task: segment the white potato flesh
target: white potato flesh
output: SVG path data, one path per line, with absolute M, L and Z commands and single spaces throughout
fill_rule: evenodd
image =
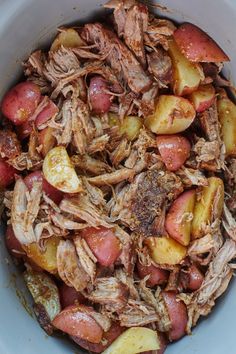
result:
M 43 165 L 43 173 L 46 180 L 54 187 L 63 192 L 68 193 L 75 193 L 79 192 L 83 190 L 82 185 L 81 179 L 77 175 L 73 165 L 71 162 L 65 147 L 59 146 L 49 151 L 44 160 Z
M 150 329 L 142 327 L 133 327 L 128 329 L 119 336 L 102 354 L 133 354 L 140 353 L 145 351 L 154 350 L 159 350 L 160 346 L 159 340 L 156 332 Z
M 57 36 L 53 42 L 51 46 L 50 51 L 55 51 L 59 49 L 62 45 L 66 48 L 74 48 L 79 47 L 85 44 L 85 43 L 81 38 L 77 31 L 75 29 L 71 28 L 66 29 L 65 27 L 65 29 L 61 29 L 61 31 Z
M 192 104 L 188 100 L 184 98 L 171 95 L 161 95 L 157 103 L 154 113 L 145 120 L 145 124 L 153 133 L 160 134 L 175 134 L 181 132 L 185 130 L 190 126 L 194 119 L 196 114 Z

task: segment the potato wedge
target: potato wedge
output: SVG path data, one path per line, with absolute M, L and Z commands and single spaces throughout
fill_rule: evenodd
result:
M 185 258 L 187 250 L 186 247 L 183 246 L 171 238 L 167 236 L 162 236 L 164 237 L 148 237 L 145 242 L 145 243 L 148 247 L 150 254 L 151 257 L 155 263 L 160 264 L 168 264 L 173 265 L 178 264 Z
M 50 150 L 46 156 L 43 163 L 43 173 L 46 180 L 54 187 L 63 192 L 68 193 L 75 193 L 83 191 L 81 179 L 77 175 L 68 155 L 66 150 L 64 146 L 59 146 Z
M 53 42 L 51 46 L 50 51 L 54 51 L 58 50 L 61 46 L 63 46 L 67 48 L 74 48 L 79 47 L 85 45 L 85 43 L 82 39 L 79 34 L 75 29 L 71 28 L 62 28 L 64 29 L 60 29 L 60 32 L 56 37 Z
M 128 140 L 131 141 L 135 140 L 138 136 L 141 128 L 143 124 L 143 122 L 141 118 L 137 116 L 126 116 L 123 121 L 122 124 L 117 114 L 109 113 L 109 124 L 111 127 L 118 126 L 121 134 L 125 134 Z
M 168 334 L 169 339 L 170 341 L 177 340 L 184 336 L 186 332 L 186 330 L 188 319 L 187 310 L 186 306 L 183 301 L 178 300 L 175 293 L 171 292 L 167 292 L 165 291 L 161 293 L 163 297 L 168 311 L 171 323 L 171 329 Z
M 45 250 L 41 250 L 38 244 L 37 243 L 33 243 L 26 245 L 22 245 L 26 253 L 28 258 L 41 268 L 49 272 L 50 273 L 56 274 L 57 272 L 57 257 L 56 259 L 57 252 L 57 248 L 60 241 L 60 237 L 50 237 L 45 241 L 45 245 L 44 246 Z
M 195 201 L 195 190 L 190 190 L 183 193 L 174 201 L 169 210 L 166 217 L 165 227 L 168 234 L 178 242 L 184 246 L 188 246 L 190 242 L 191 225 L 194 207 Z
M 174 40 L 169 40 L 169 54 L 172 60 L 173 70 L 173 90 L 175 95 L 181 96 L 189 94 L 197 89 L 199 85 L 202 78 L 202 75 L 198 66 L 198 64 L 191 63 L 181 52 L 179 48 Z
M 140 353 L 145 351 L 154 350 L 158 350 L 160 347 L 158 336 L 156 332 L 148 328 L 140 327 L 133 327 L 128 329 L 119 336 L 102 354 L 133 354 Z
M 208 186 L 202 188 L 200 195 L 197 196 L 197 201 L 195 205 L 193 214 L 194 214 L 193 218 L 191 231 L 192 239 L 196 239 L 204 236 L 205 232 L 205 227 L 211 223 L 218 218 L 220 218 L 222 213 L 224 200 L 224 186 L 223 182 L 220 178 L 216 177 L 209 177 L 208 180 Z
M 192 62 L 220 62 L 229 61 L 230 59 L 212 38 L 206 33 L 201 29 L 195 25 L 190 23 L 183 23 L 174 33 L 174 37 L 183 54 Z
M 44 158 L 50 150 L 56 145 L 56 139 L 53 134 L 52 135 L 54 129 L 50 127 L 47 127 L 45 128 L 39 132 L 38 137 L 40 146 L 41 145 L 42 145 L 41 154 L 42 154 Z
M 137 116 L 126 116 L 121 124 L 120 129 L 121 134 L 125 134 L 128 140 L 131 141 L 135 140 L 138 136 L 143 123 L 141 118 Z
M 226 150 L 226 156 L 236 156 L 236 105 L 225 95 L 220 95 L 220 97 L 218 100 L 217 105 L 220 123 L 221 123 L 221 131 Z
M 76 304 L 67 307 L 63 310 L 55 317 L 53 321 L 53 325 L 57 328 L 71 336 L 77 336 L 92 343 L 100 343 L 102 339 L 103 335 L 103 329 L 98 323 L 92 316 L 95 312 L 93 308 L 80 304 L 80 305 Z
M 199 88 L 189 96 L 189 100 L 193 103 L 194 109 L 195 107 L 196 112 L 202 112 L 208 109 L 214 103 L 215 99 L 215 89 L 213 85 L 209 84 L 207 85 L 203 85 L 199 86 Z
M 37 319 L 41 326 L 48 334 L 52 334 L 53 330 L 51 323 L 56 316 L 60 313 L 61 309 L 59 294 L 57 286 L 54 282 L 49 276 L 42 272 L 37 272 L 32 270 L 28 270 L 24 272 L 24 279 L 29 290 L 33 298 L 34 302 L 34 309 Z
M 190 126 L 193 121 L 195 117 L 196 113 L 192 105 L 188 100 L 184 98 L 171 95 L 161 95 L 157 103 L 154 114 L 150 116 L 145 120 L 145 124 L 153 133 L 160 134 L 175 134 L 181 132 L 185 130 Z

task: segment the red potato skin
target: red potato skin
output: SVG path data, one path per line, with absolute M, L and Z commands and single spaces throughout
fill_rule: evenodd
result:
M 50 150 L 56 145 L 56 139 L 52 134 L 52 130 L 54 130 L 50 127 L 46 127 L 38 133 L 38 140 L 40 145 L 42 145 L 41 155 L 42 154 L 44 158 Z
M 203 86 L 200 86 L 197 91 L 193 92 L 189 97 L 189 99 L 192 103 L 196 111 L 196 112 L 200 113 L 206 110 L 211 107 L 215 100 L 215 90 L 213 86 L 211 85 L 207 85 Z M 199 98 L 199 93 L 201 97 L 202 96 L 200 100 L 197 100 L 198 96 Z M 199 101 L 198 103 L 196 102 Z
M 53 101 L 49 100 L 49 102 L 47 106 L 38 114 L 34 121 L 32 120 L 28 120 L 18 127 L 17 132 L 19 139 L 22 140 L 29 136 L 33 129 L 33 123 L 38 128 L 43 124 L 45 123 L 58 113 L 59 109 L 58 108 L 54 103 Z
M 52 100 L 49 100 L 49 102 L 47 106 L 39 113 L 35 119 L 35 123 L 36 127 L 38 127 L 43 124 L 47 122 L 50 119 L 56 115 L 59 111 L 58 107 L 56 106 Z
M 62 309 L 63 309 L 71 305 L 74 305 L 76 301 L 77 302 L 81 304 L 85 301 L 83 295 L 76 291 L 76 289 L 72 287 L 67 286 L 64 282 L 59 288 L 60 301 L 61 303 Z
M 177 241 L 185 246 L 189 245 L 185 243 L 184 237 L 181 229 L 182 225 L 183 224 L 178 221 L 182 218 L 184 211 L 185 213 L 185 206 L 189 199 L 193 197 L 195 194 L 195 190 L 188 190 L 190 191 L 183 192 L 172 204 L 167 214 L 165 224 L 166 231 L 167 231 L 169 235 Z
M 0 160 L 0 190 L 3 190 L 12 183 L 15 179 L 15 175 L 17 172 L 15 169 L 6 162 L 4 160 Z
M 167 282 L 168 281 L 169 273 L 169 272 L 160 268 L 155 267 L 154 265 L 146 266 L 143 265 L 139 262 L 137 262 L 137 269 L 139 277 L 142 279 L 148 275 L 149 275 L 149 279 L 147 281 L 147 285 L 151 287 L 153 287 L 157 285 L 161 285 Z
M 97 344 L 91 343 L 78 337 L 72 336 L 71 338 L 79 345 L 86 350 L 90 352 L 99 353 L 101 353 L 112 344 L 113 341 L 123 333 L 126 328 L 125 327 L 121 327 L 118 323 L 113 323 L 111 327 L 108 332 L 104 332 L 103 339 L 107 340 L 106 344 L 99 343 Z
M 81 235 L 86 241 L 91 250 L 94 254 L 97 259 L 99 264 L 106 267 L 113 265 L 121 253 L 121 246 L 119 241 L 112 230 L 104 227 L 95 228 L 91 227 L 82 230 Z
M 164 354 L 165 351 L 167 347 L 168 343 L 168 341 L 166 337 L 163 333 L 159 332 L 158 331 L 158 335 L 160 342 L 160 349 L 156 351 L 155 350 L 155 354 Z M 153 354 L 153 351 L 145 351 L 147 352 L 143 352 L 140 354 Z
M 42 187 L 44 192 L 57 204 L 59 204 L 63 197 L 63 193 L 55 188 L 47 182 L 45 178 L 43 177 L 43 173 L 40 171 L 36 171 L 29 174 L 29 175 L 24 178 L 24 181 L 29 190 L 31 191 L 34 183 L 37 182 L 41 182 L 42 180 Z
M 183 165 L 190 154 L 191 147 L 190 143 L 187 138 L 184 137 L 180 135 L 159 135 L 161 136 L 157 136 L 157 144 L 159 152 L 166 167 L 169 171 L 176 171 Z
M 97 114 L 102 114 L 108 112 L 112 103 L 112 95 L 106 93 L 105 91 L 108 91 L 109 89 L 107 82 L 100 76 L 94 76 L 90 81 L 90 83 L 88 93 L 89 95 L 89 99 L 93 112 Z
M 185 335 L 185 334 L 188 318 L 186 305 L 181 301 L 177 300 L 176 295 L 175 293 L 171 292 L 167 292 L 163 291 L 162 294 L 167 307 L 170 318 L 171 324 L 171 330 L 170 330 L 168 335 L 170 341 L 174 341 L 179 339 Z
M 204 277 L 202 273 L 195 264 L 192 264 L 188 269 L 186 272 L 181 272 L 180 277 L 180 282 L 184 288 L 185 289 L 189 290 L 194 291 L 198 290 L 201 286 L 204 279 Z
M 11 89 L 7 92 L 2 101 L 1 109 L 3 114 L 16 125 L 20 125 L 27 121 L 34 112 L 38 105 L 40 101 L 41 95 L 39 87 L 35 84 L 30 82 L 22 82 Z
M 83 305 L 73 305 L 68 307 L 63 310 L 56 316 L 52 322 L 53 326 L 62 331 L 72 336 L 80 337 L 80 338 L 93 343 L 100 343 L 103 336 L 103 330 L 98 324 L 89 314 L 93 309 L 87 306 Z
M 212 38 L 206 33 L 198 27 L 190 23 L 183 23 L 174 33 L 174 38 L 181 51 L 185 56 L 189 60 L 193 62 L 222 62 L 229 61 L 230 59 Z
M 16 237 L 15 236 L 13 229 L 11 225 L 8 225 L 6 231 L 5 238 L 5 242 L 8 252 L 13 256 L 20 259 L 20 258 L 24 257 L 25 253 L 20 243 Z

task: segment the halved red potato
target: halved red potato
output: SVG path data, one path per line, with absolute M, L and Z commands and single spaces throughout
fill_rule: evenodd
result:
M 181 194 L 172 204 L 167 214 L 165 224 L 165 228 L 169 235 L 177 241 L 184 246 L 188 246 L 190 242 L 191 227 L 191 223 L 193 218 L 193 213 L 195 202 L 195 190 L 190 190 Z
M 192 102 L 196 112 L 200 112 L 199 113 L 204 111 L 211 107 L 215 100 L 215 89 L 213 85 L 209 84 L 207 85 L 202 85 L 188 97 L 191 102 Z
M 15 178 L 15 175 L 17 172 L 13 167 L 3 160 L 0 159 L 0 190 L 3 190 L 13 182 Z
M 82 185 L 82 181 L 77 175 L 73 165 L 66 150 L 64 146 L 57 146 L 50 150 L 46 156 L 43 163 L 43 173 L 45 178 L 48 182 L 50 184 L 57 189 L 63 192 L 68 193 L 77 193 L 83 191 Z
M 11 255 L 17 258 L 22 258 L 25 254 L 21 244 L 15 236 L 13 229 L 11 225 L 8 225 L 6 230 L 5 237 L 5 242 L 7 249 Z
M 146 118 L 145 124 L 153 133 L 160 134 L 175 134 L 181 132 L 185 130 L 190 126 L 193 121 L 195 117 L 196 113 L 192 104 L 188 100 L 184 98 L 171 95 L 161 95 L 158 99 L 154 114 Z
M 221 131 L 226 150 L 226 156 L 236 156 L 236 105 L 225 95 L 220 95 L 218 100 L 217 103 L 219 118 L 221 125 Z
M 143 327 L 132 327 L 123 332 L 102 354 L 132 354 L 150 350 L 157 351 L 160 347 L 159 339 L 157 333 L 157 332 L 151 329 Z
M 101 76 L 97 76 L 99 75 L 93 77 L 90 81 L 88 92 L 89 98 L 90 103 L 93 111 L 97 114 L 102 114 L 108 112 L 112 103 L 112 98 L 113 96 L 111 94 L 107 93 L 109 91 L 109 87 L 107 81 Z
M 71 305 L 74 305 L 76 302 L 80 304 L 84 302 L 85 300 L 85 299 L 82 294 L 77 291 L 76 290 L 74 287 L 70 287 L 64 283 L 59 287 L 60 300 L 62 308 L 63 309 Z
M 159 152 L 166 167 L 169 171 L 176 171 L 183 165 L 190 154 L 191 147 L 190 143 L 187 138 L 184 137 L 180 135 L 159 135 L 156 140 Z
M 55 51 L 57 50 L 62 46 L 66 48 L 74 48 L 79 47 L 83 45 L 85 45 L 85 43 L 81 38 L 79 34 L 75 29 L 71 28 L 62 28 L 61 27 L 60 32 L 56 37 L 51 46 L 50 51 Z
M 100 265 L 108 267 L 115 263 L 115 262 L 121 253 L 122 249 L 120 242 L 112 230 L 101 226 L 102 227 L 96 228 L 90 227 L 82 230 L 81 235 L 86 241 L 91 250 L 94 254 L 98 261 Z
M 35 84 L 31 82 L 23 82 L 18 84 L 9 90 L 5 95 L 2 101 L 1 108 L 4 115 L 16 125 L 20 125 L 27 121 L 34 112 L 38 105 L 41 99 L 41 95 L 39 87 Z
M 137 116 L 126 116 L 123 121 L 120 125 L 120 130 L 121 134 L 125 134 L 125 135 L 129 141 L 133 141 L 134 140 L 138 137 L 140 129 L 141 129 L 143 122 L 141 118 Z
M 208 186 L 202 188 L 200 192 L 197 196 L 197 201 L 196 201 L 193 213 L 193 218 L 191 230 L 191 234 L 193 239 L 199 238 L 205 235 L 206 226 L 211 224 L 215 220 L 218 218 L 220 219 L 222 214 L 224 199 L 224 184 L 221 178 L 215 177 L 209 177 L 208 180 Z
M 185 258 L 187 251 L 186 247 L 185 247 L 177 242 L 173 239 L 167 236 L 164 236 L 160 237 L 148 237 L 145 241 L 145 243 L 148 247 L 150 254 L 151 257 L 155 263 L 160 264 L 166 264 L 173 265 L 181 263 L 181 261 Z
M 57 248 L 60 241 L 60 237 L 53 236 L 47 239 L 46 238 L 44 245 L 44 249 L 41 249 L 39 245 L 37 243 L 33 243 L 26 245 L 22 245 L 23 248 L 26 253 L 27 257 L 35 263 L 36 265 L 52 274 L 56 274 L 57 272 Z
M 68 334 L 72 336 L 80 337 L 80 338 L 93 343 L 100 343 L 103 335 L 103 330 L 94 319 L 90 315 L 91 311 L 95 311 L 93 309 L 87 306 L 83 305 L 73 305 L 68 307 L 63 310 L 56 316 L 52 322 L 55 327 Z
M 160 350 L 159 348 L 156 352 L 155 350 L 155 354 L 164 354 L 165 351 L 167 347 L 168 343 L 168 341 L 165 335 L 166 334 L 160 333 L 162 332 L 157 332 L 157 333 L 159 340 L 160 346 Z M 153 351 L 144 351 L 146 352 L 142 352 L 142 354 L 153 354 Z
M 204 75 L 200 65 L 190 62 L 181 52 L 175 41 L 173 39 L 169 41 L 169 53 L 172 60 L 173 72 L 173 90 L 176 95 L 181 96 L 189 94 L 197 89 L 199 85 L 202 78 L 204 78 Z
M 230 59 L 213 39 L 205 32 L 201 29 L 195 25 L 190 23 L 185 23 L 180 25 L 178 29 L 174 32 L 174 38 L 179 47 L 181 51 L 190 61 L 195 62 L 222 62 L 229 61 Z
M 125 328 L 126 327 L 122 327 L 117 323 L 115 321 L 107 332 L 104 332 L 103 337 L 101 343 L 95 344 L 82 339 L 79 337 L 72 336 L 71 338 L 80 346 L 86 350 L 90 352 L 98 353 L 102 353 L 106 348 L 110 346 L 112 342 L 124 332 Z
M 177 299 L 176 294 L 172 292 L 167 292 L 163 291 L 162 293 L 165 303 L 167 307 L 171 323 L 171 329 L 168 334 L 170 342 L 171 341 L 177 340 L 184 336 L 186 332 L 186 328 L 188 320 L 187 309 L 185 304 L 181 300 Z
M 56 139 L 54 135 L 53 134 L 53 128 L 49 127 L 47 127 L 45 128 L 39 132 L 38 136 L 39 144 L 42 145 L 41 154 L 42 154 L 44 158 L 50 150 L 56 145 Z
M 57 204 L 59 204 L 63 197 L 63 193 L 49 184 L 43 176 L 43 173 L 40 171 L 36 171 L 31 173 L 24 178 L 24 181 L 29 190 L 30 191 L 31 191 L 35 182 L 42 182 L 42 188 L 43 190 L 49 197 L 51 199 Z
M 157 285 L 161 285 L 167 282 L 168 281 L 169 273 L 168 271 L 164 270 L 153 265 L 152 264 L 148 266 L 143 265 L 138 261 L 136 264 L 139 277 L 142 279 L 149 275 L 149 277 L 147 281 L 147 285 L 151 287 L 153 287 Z

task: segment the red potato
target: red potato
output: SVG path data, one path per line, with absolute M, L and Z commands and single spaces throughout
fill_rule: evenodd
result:
M 5 239 L 5 243 L 8 250 L 11 255 L 17 258 L 22 258 L 25 254 L 25 253 L 20 243 L 16 237 L 15 236 L 13 229 L 11 225 L 8 225 L 6 230 Z
M 176 42 L 180 48 L 182 53 L 186 56 L 187 59 L 193 62 L 222 62 L 229 61 L 230 59 L 212 38 L 206 33 L 201 29 L 193 24 L 189 23 L 183 23 L 174 33 L 174 38 Z
M 33 124 L 35 124 L 37 128 L 38 128 L 49 120 L 57 114 L 59 110 L 57 106 L 52 102 L 54 101 L 49 100 L 49 102 L 47 106 L 38 114 L 34 121 L 32 120 L 28 120 L 21 125 L 17 128 L 18 137 L 22 140 L 29 136 L 32 131 L 33 127 Z M 43 131 L 46 129 L 42 130 Z
M 198 111 L 199 113 L 204 111 L 211 107 L 211 106 L 214 102 L 215 98 L 215 88 L 212 86 L 214 85 L 208 84 L 210 85 L 205 85 L 199 86 L 198 90 L 192 93 L 189 97 L 189 99 L 192 103 L 197 113 Z
M 13 182 L 15 178 L 15 174 L 18 172 L 15 169 L 6 162 L 2 160 L 0 160 L 0 190 L 3 190 Z
M 184 137 L 180 135 L 161 135 L 157 137 L 157 144 L 159 152 L 166 167 L 169 171 L 176 171 L 183 165 L 190 154 L 191 147 L 190 143 L 187 138 Z
M 95 311 L 92 308 L 84 305 L 73 305 L 66 308 L 59 313 L 54 319 L 52 323 L 55 327 L 71 336 L 75 336 L 90 342 L 93 343 L 100 343 L 103 335 L 103 330 L 98 324 L 89 314 L 91 311 Z
M 164 334 L 160 332 L 158 332 L 158 336 L 160 345 L 160 349 L 155 351 L 155 354 L 164 354 L 165 351 L 167 347 L 168 343 L 168 341 L 165 335 L 166 334 Z M 153 354 L 153 351 L 145 351 L 147 352 L 143 352 L 140 354 Z
M 57 204 L 59 204 L 63 197 L 63 193 L 55 188 L 47 182 L 45 178 L 43 177 L 43 173 L 40 171 L 36 171 L 31 173 L 24 178 L 24 181 L 29 190 L 31 191 L 32 188 L 34 183 L 37 182 L 41 182 L 42 180 L 43 184 L 42 187 L 44 192 Z
M 198 290 L 201 286 L 204 279 L 204 277 L 202 273 L 195 265 L 191 265 L 189 269 L 189 280 L 188 289 L 192 290 L 193 291 Z
M 183 336 L 185 335 L 186 328 L 188 320 L 187 310 L 186 306 L 182 301 L 178 300 L 175 293 L 171 292 L 164 292 L 166 291 L 162 292 L 162 293 L 165 303 L 167 307 L 171 323 L 171 329 L 168 334 L 170 342 L 171 341 L 177 340 L 179 339 Z
M 182 285 L 184 289 L 188 289 L 189 290 L 194 291 L 198 290 L 201 286 L 204 279 L 204 277 L 202 273 L 198 268 L 196 265 L 192 264 L 186 271 L 182 271 L 180 274 L 180 282 Z
M 169 43 L 169 54 L 172 60 L 173 78 L 172 85 L 174 94 L 180 96 L 188 95 L 197 89 L 202 79 L 204 79 L 204 74 L 200 64 L 193 63 L 188 60 L 181 52 L 178 46 L 174 40 L 169 40 L 168 45 Z
M 76 301 L 77 302 L 80 303 L 80 304 L 84 302 L 85 299 L 84 299 L 83 295 L 78 292 L 75 288 L 67 286 L 64 282 L 59 288 L 60 300 L 62 308 L 63 309 L 71 305 L 74 305 Z
M 56 145 L 56 139 L 52 133 L 53 133 L 53 128 L 49 127 L 47 127 L 39 132 L 38 136 L 39 144 L 42 145 L 41 155 L 42 154 L 44 158 L 50 150 Z
M 89 98 L 92 108 L 93 112 L 97 114 L 102 114 L 109 111 L 112 101 L 112 95 L 105 92 L 109 90 L 109 88 L 107 82 L 100 76 L 95 76 L 91 79 L 89 87 Z
M 79 345 L 86 350 L 90 352 L 98 353 L 102 353 L 106 348 L 108 348 L 113 341 L 122 334 L 125 329 L 125 327 L 121 327 L 118 323 L 113 323 L 110 329 L 106 332 L 105 331 L 102 339 L 102 343 L 94 344 L 82 339 L 79 337 L 72 336 L 71 338 Z
M 35 84 L 30 82 L 22 82 L 11 89 L 7 92 L 2 101 L 2 105 L 1 106 L 3 114 L 16 125 L 20 125 L 27 121 L 34 112 L 38 105 L 40 101 L 41 95 L 39 87 Z
M 195 190 L 190 190 L 181 194 L 172 204 L 168 212 L 166 217 L 165 226 L 166 230 L 170 236 L 184 246 L 188 246 L 190 242 L 191 228 L 191 222 L 193 217 L 193 213 L 195 202 Z
M 147 266 L 143 265 L 139 262 L 137 262 L 137 269 L 139 277 L 142 279 L 148 275 L 149 275 L 149 279 L 147 281 L 147 285 L 151 287 L 153 287 L 157 285 L 160 285 L 167 282 L 169 276 L 169 272 L 160 268 L 156 267 L 153 265 Z
M 58 107 L 56 106 L 52 100 L 49 100 L 49 102 L 45 108 L 39 113 L 35 119 L 35 123 L 36 127 L 39 127 L 55 116 L 59 111 Z
M 192 123 L 195 119 L 196 113 L 194 108 L 190 101 L 182 97 L 171 95 L 161 95 L 159 97 L 153 114 L 145 118 L 144 125 L 154 133 L 159 135 L 166 134 L 170 135 L 182 132 L 186 130 Z
M 117 259 L 121 253 L 121 245 L 118 239 L 115 235 L 113 231 L 104 227 L 95 228 L 91 227 L 82 230 L 81 235 L 86 241 L 97 259 L 100 265 L 108 267 L 114 264 Z
M 33 129 L 33 123 L 35 122 L 31 121 L 27 121 L 22 124 L 23 125 L 17 126 L 17 135 L 20 140 L 23 140 L 29 136 Z

